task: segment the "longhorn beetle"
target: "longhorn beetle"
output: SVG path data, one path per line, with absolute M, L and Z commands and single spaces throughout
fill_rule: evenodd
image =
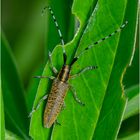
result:
M 56 120 L 64 104 L 64 99 L 69 88 L 72 91 L 74 99 L 79 103 L 79 104 L 84 105 L 77 97 L 75 89 L 70 85 L 69 86 L 68 80 L 71 78 L 75 78 L 85 72 L 89 70 L 92 70 L 97 69 L 97 66 L 89 66 L 83 69 L 78 73 L 74 75 L 70 76 L 71 69 L 73 65 L 79 58 L 84 52 L 90 49 L 94 46 L 98 44 L 112 36 L 119 32 L 125 27 L 128 22 L 126 21 L 122 26 L 112 33 L 96 42 L 90 46 L 86 48 L 81 52 L 79 56 L 73 58 L 73 59 L 69 65 L 67 64 L 66 63 L 67 57 L 66 52 L 64 46 L 64 41 L 59 27 L 51 7 L 48 6 L 43 9 L 43 11 L 49 9 L 58 32 L 61 42 L 63 53 L 64 64 L 59 72 L 57 70 L 53 65 L 50 51 L 49 54 L 49 59 L 52 71 L 56 76 L 57 77 L 49 76 L 35 76 L 35 78 L 48 78 L 52 80 L 53 80 L 51 90 L 48 96 L 46 95 L 40 100 L 36 108 L 33 109 L 29 115 L 30 116 L 39 108 L 43 100 L 47 99 L 47 101 L 44 113 L 44 127 L 49 128 L 52 126 L 52 125 Z

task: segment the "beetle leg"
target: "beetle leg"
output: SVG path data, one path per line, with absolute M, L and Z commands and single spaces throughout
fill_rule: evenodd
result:
M 51 66 L 51 68 L 54 74 L 57 74 L 58 72 L 58 71 L 54 66 L 52 62 L 51 52 L 49 50 L 49 59 Z
M 79 71 L 78 73 L 73 75 L 68 78 L 73 79 L 79 76 L 83 73 L 89 70 L 93 70 L 99 68 L 96 66 L 89 66 L 85 68 L 81 70 L 80 69 L 80 73 Z
M 69 88 L 71 91 L 76 102 L 83 106 L 85 105 L 77 96 L 75 88 L 71 86 L 69 86 Z
M 62 112 L 66 107 L 66 105 L 64 101 L 61 109 Z
M 33 108 L 28 117 L 31 117 L 34 112 L 39 109 L 40 106 L 43 101 L 47 99 L 48 95 L 46 95 L 42 97 L 39 102 L 37 106 L 35 107 L 37 108 Z
M 47 78 L 51 80 L 54 80 L 56 78 L 53 76 L 35 76 L 32 78 Z
M 61 123 L 56 119 L 54 123 L 55 126 L 55 124 L 61 126 Z

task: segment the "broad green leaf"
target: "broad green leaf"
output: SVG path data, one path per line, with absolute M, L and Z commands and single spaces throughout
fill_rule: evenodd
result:
M 139 114 L 138 114 L 136 115 L 135 115 L 131 117 L 127 118 L 129 119 L 123 120 L 123 123 L 122 121 L 121 125 L 118 136 L 117 137 L 117 138 L 121 138 L 125 137 L 129 135 L 131 135 L 139 131 L 139 122 L 138 124 L 139 120 Z
M 11 132 L 7 130 L 6 131 L 5 136 L 5 140 L 23 140 L 23 139 Z
M 123 138 L 119 138 L 118 140 L 139 140 L 140 133 L 138 131 L 137 133 L 130 135 L 127 136 Z
M 110 82 L 111 84 L 108 89 L 108 93 L 112 94 L 114 90 L 115 91 L 118 91 L 119 88 L 117 88 L 115 83 L 114 83 L 116 80 L 122 85 L 122 83 L 123 75 L 126 69 L 126 66 L 130 65 L 133 57 L 134 52 L 134 48 L 136 37 L 137 25 L 138 19 L 138 2 L 137 0 L 133 1 L 134 2 L 128 0 L 127 3 L 125 10 L 126 10 L 124 18 L 129 21 L 129 24 L 126 32 L 124 32 L 124 37 L 123 35 L 120 39 L 119 45 L 116 56 L 116 60 L 114 63 L 114 70 L 112 70 L 112 76 L 116 78 L 112 79 Z M 109 97 L 108 94 L 104 100 L 104 103 L 102 108 L 102 112 L 105 112 L 105 109 L 109 110 L 113 109 L 112 112 L 112 114 L 107 113 L 107 115 L 104 113 L 101 114 L 99 119 L 97 128 L 95 134 L 99 133 L 97 139 L 104 137 L 104 139 L 114 139 L 114 138 L 110 136 L 110 132 L 116 139 L 115 133 L 119 133 L 118 132 L 120 125 L 121 122 L 118 122 L 118 129 L 116 126 L 116 130 L 114 129 L 113 128 L 113 127 L 117 122 L 116 116 L 117 117 L 123 117 L 123 107 L 119 107 L 121 106 L 121 103 L 117 101 L 117 97 L 118 95 L 121 101 L 123 97 L 124 91 L 123 94 L 117 95 L 114 94 L 112 95 L 110 100 L 105 100 L 110 98 Z M 104 132 L 103 135 L 100 135 L 101 130 L 102 131 Z M 111 106 L 114 104 L 112 104 L 114 101 L 115 106 Z M 124 41 L 126 40 L 129 39 L 129 41 L 128 42 Z M 110 108 L 106 108 L 107 105 Z M 116 73 L 120 73 L 120 76 L 119 75 Z M 117 80 L 118 76 L 120 79 Z M 121 111 L 122 108 L 122 113 L 120 113 Z M 124 38 L 127 37 L 127 39 Z M 126 47 L 126 48 L 124 47 L 125 45 Z M 122 118 L 120 118 L 121 121 Z M 131 56 L 132 54 L 132 58 Z
M 71 63 L 70 62 L 75 54 L 75 51 L 78 55 L 83 49 L 116 30 L 125 20 L 129 20 L 129 25 L 120 33 L 107 40 L 103 43 L 91 49 L 85 53 L 81 57 L 74 65 L 72 68 L 72 74 L 77 73 L 81 69 L 87 66 L 93 65 L 97 65 L 100 69 L 94 71 L 90 71 L 75 79 L 68 82 L 74 86 L 80 99 L 85 102 L 86 106 L 82 107 L 75 102 L 72 96 L 71 92 L 68 92 L 65 102 L 66 102 L 66 109 L 60 113 L 58 119 L 61 124 L 61 127 L 56 125 L 50 129 L 43 128 L 43 110 L 46 103 L 44 101 L 39 109 L 34 113 L 31 119 L 30 126 L 30 134 L 33 139 L 36 140 L 40 139 L 45 140 L 51 137 L 52 140 L 59 139 L 77 139 L 81 140 L 90 139 L 105 139 L 114 140 L 117 136 L 125 106 L 126 102 L 123 91 L 122 80 L 126 66 L 129 64 L 134 46 L 135 36 L 137 17 L 137 0 L 133 1 L 133 2 L 125 0 L 121 0 L 117 1 L 117 3 L 112 0 L 101 0 L 97 2 L 93 0 L 89 0 L 83 3 L 79 0 L 75 0 L 72 7 L 73 13 L 78 17 L 76 17 L 80 22 L 80 27 L 72 41 L 66 45 L 66 50 L 68 57 L 67 63 Z M 49 93 L 51 86 L 51 82 L 46 79 L 42 79 L 39 84 L 38 90 L 34 104 L 36 106 L 40 98 L 44 95 Z M 59 71 L 63 64 L 62 50 L 61 46 L 57 46 L 53 52 L 53 60 L 54 64 Z M 44 70 L 43 75 L 52 75 L 48 62 Z M 124 40 L 129 39 L 129 42 Z
M 4 103 L 5 119 L 5 127 L 15 133 L 21 136 L 26 139 L 28 139 L 28 122 L 26 106 L 25 102 L 24 93 L 18 74 L 14 58 L 7 42 L 3 35 L 1 44 L 2 48 L 2 85 L 3 99 Z
M 139 113 L 139 85 L 135 86 L 131 88 L 126 90 L 126 92 L 125 92 L 129 99 L 127 104 L 123 118 L 123 120 L 124 120 L 130 117 Z
M 135 85 L 131 87 L 127 89 L 126 89 L 125 93 L 128 98 L 128 100 L 130 100 L 134 97 L 139 94 L 139 89 L 140 85 Z
M 4 108 L 3 101 L 2 92 L 0 88 L 0 117 L 1 115 L 0 124 L 0 136 L 1 140 L 4 140 L 5 138 L 5 125 L 4 112 Z M 1 84 L 1 79 L 0 81 L 0 86 Z
M 123 80 L 123 84 L 124 84 L 126 89 L 131 87 L 131 86 L 139 84 L 139 75 L 138 77 L 139 73 L 139 64 L 138 66 L 139 62 L 139 50 L 140 52 L 139 47 L 139 34 L 138 36 L 139 32 L 138 30 L 140 29 L 137 29 L 137 35 L 136 44 L 135 48 L 136 48 L 133 60 L 132 59 L 132 63 L 131 66 L 127 69 Z

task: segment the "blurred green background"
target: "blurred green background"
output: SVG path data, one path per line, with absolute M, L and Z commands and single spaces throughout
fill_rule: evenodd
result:
M 31 110 L 34 98 L 36 93 L 37 87 L 39 80 L 31 78 L 35 75 L 41 75 L 43 68 L 47 61 L 48 57 L 48 50 L 52 51 L 55 46 L 60 43 L 59 37 L 56 28 L 50 15 L 47 11 L 43 17 L 41 11 L 45 6 L 49 4 L 52 8 L 55 13 L 57 19 L 63 34 L 65 43 L 69 42 L 73 38 L 74 34 L 77 29 L 75 17 L 71 14 L 72 0 L 62 0 L 57 1 L 53 0 L 49 3 L 44 0 L 41 1 L 37 0 L 29 0 L 31 1 L 23 0 L 25 1 L 17 0 L 2 0 L 2 33 L 7 41 L 9 45 L 16 63 L 19 76 L 22 84 L 21 87 L 23 88 L 24 94 L 26 101 L 28 113 Z M 135 52 L 131 67 L 128 68 L 124 77 L 123 82 L 125 89 L 127 89 L 139 84 L 139 46 L 138 48 L 139 42 L 139 33 L 137 33 L 136 49 Z M 119 133 L 119 137 L 122 137 L 138 131 L 138 114 L 134 116 L 127 119 L 123 122 Z M 7 121 L 6 126 L 6 129 L 14 132 L 12 127 L 9 126 Z M 6 59 L 7 55 L 2 57 L 2 63 Z M 4 104 L 8 104 L 7 103 L 4 97 Z M 27 126 L 30 123 L 27 121 Z M 35 84 L 37 86 L 31 86 Z M 10 66 L 9 71 L 10 73 Z M 2 52 L 3 54 L 3 49 Z
M 60 42 L 59 37 L 57 33 L 57 31 L 51 18 L 50 19 L 47 11 L 42 17 L 42 11 L 45 6 L 48 5 L 45 1 L 11 1 L 5 0 L 7 1 L 2 1 L 2 29 L 5 34 L 8 41 L 15 57 L 17 61 L 18 66 L 20 73 L 20 75 L 26 86 L 28 86 L 28 83 L 29 79 L 34 71 L 36 71 L 40 64 L 45 64 L 46 62 L 48 51 L 48 47 L 50 51 Z M 63 34 L 65 42 L 67 42 L 71 40 L 73 36 L 74 32 L 73 33 L 74 27 L 74 19 L 72 15 L 71 14 L 71 9 L 72 1 L 68 0 L 64 1 L 64 0 L 60 1 L 62 2 L 58 1 L 51 1 L 52 9 L 55 11 L 57 11 L 56 16 Z

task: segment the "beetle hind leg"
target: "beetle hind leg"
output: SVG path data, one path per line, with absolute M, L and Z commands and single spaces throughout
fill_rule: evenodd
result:
M 82 106 L 85 106 L 85 102 L 84 104 L 77 96 L 75 88 L 71 86 L 69 86 L 69 88 L 71 91 L 76 102 Z
M 54 123 L 54 125 L 58 125 L 61 126 L 61 123 L 56 119 Z
M 33 108 L 28 117 L 31 117 L 34 112 L 36 112 L 36 110 L 38 110 L 42 102 L 47 99 L 48 95 L 46 95 L 42 97 L 39 102 L 37 106 L 35 107 L 37 108 Z

